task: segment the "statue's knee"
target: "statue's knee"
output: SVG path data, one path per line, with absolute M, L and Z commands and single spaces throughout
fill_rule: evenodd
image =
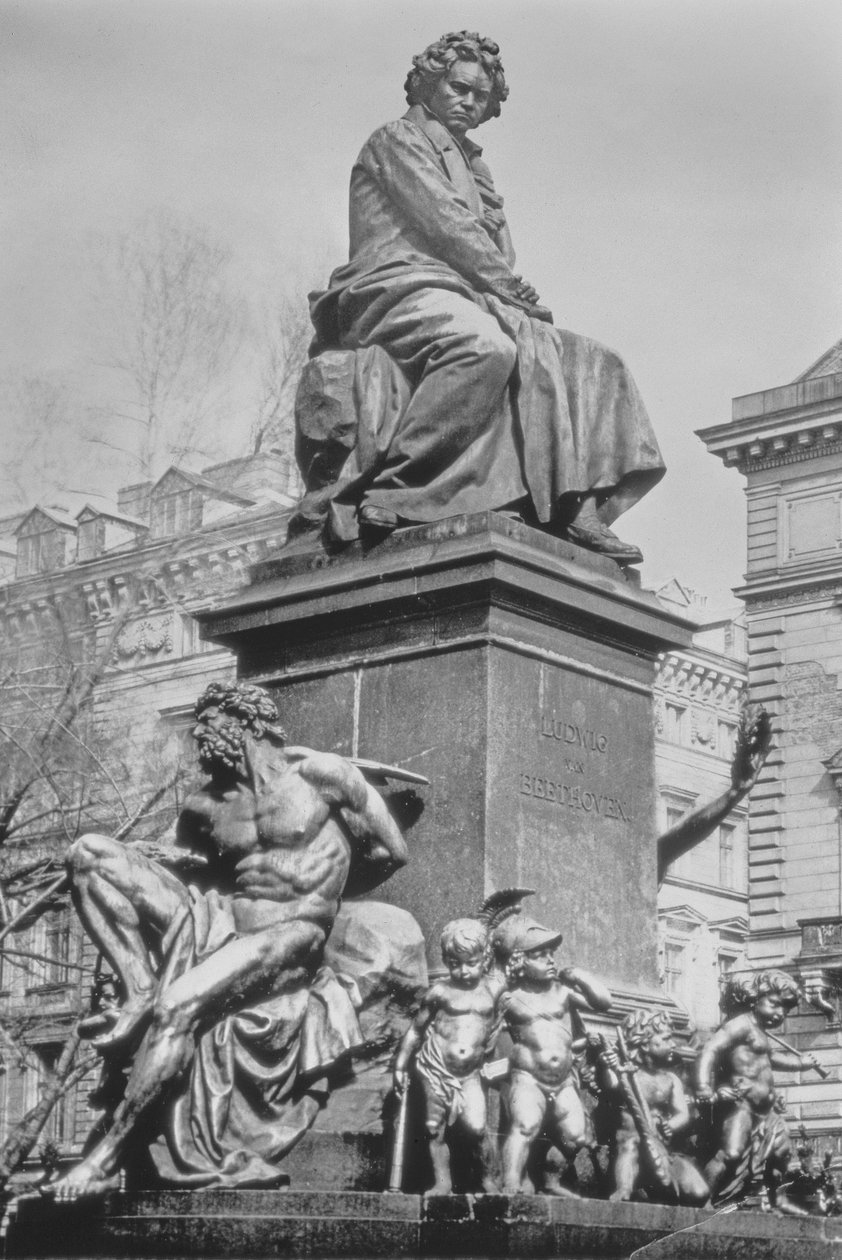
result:
M 71 875 L 75 875 L 97 867 L 113 853 L 116 842 L 108 837 L 94 833 L 87 833 L 77 838 L 70 844 L 66 856 L 66 866 Z
M 510 1134 L 519 1138 L 527 1142 L 531 1142 L 537 1137 L 541 1127 L 540 1122 L 533 1123 L 513 1118 L 510 1128 Z
M 486 371 L 497 375 L 504 384 L 509 379 L 514 369 L 517 357 L 516 344 L 500 329 L 495 329 L 477 336 L 475 346 L 476 353 L 483 359 Z

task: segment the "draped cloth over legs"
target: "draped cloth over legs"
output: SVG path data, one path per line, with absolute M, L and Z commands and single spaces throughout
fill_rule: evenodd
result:
M 163 1105 L 163 1124 L 150 1152 L 158 1173 L 167 1183 L 183 1186 L 247 1187 L 277 1185 L 289 1180 L 277 1164 L 310 1128 L 327 1096 L 324 1072 L 363 1040 L 349 995 L 329 967 L 322 966 L 310 980 L 290 991 L 277 993 L 224 1018 L 198 1038 L 189 1070 Z M 203 894 L 191 889 L 190 905 L 164 940 L 164 969 L 160 984 L 166 985 L 237 937 L 229 899 L 213 891 Z
M 714 1198 L 714 1207 L 741 1198 L 764 1184 L 769 1163 L 786 1164 L 791 1148 L 789 1133 L 784 1115 L 774 1107 L 770 1110 L 755 1112 L 744 1102 L 737 1105 L 750 1112 L 752 1123 L 750 1138 L 737 1165 L 733 1170 L 730 1181 L 719 1188 Z
M 334 534 L 343 540 L 356 537 L 356 508 L 362 503 L 390 510 L 408 521 L 429 522 L 453 515 L 522 505 L 527 519 L 544 528 L 565 524 L 577 495 L 595 491 L 599 518 L 608 525 L 643 496 L 664 474 L 660 451 L 637 387 L 620 357 L 599 343 L 533 318 L 491 295 L 475 293 L 461 278 L 443 268 L 434 273 L 393 264 L 315 299 L 313 320 L 338 334 L 338 349 L 315 357 L 305 370 L 297 402 L 298 451 L 308 493 L 299 508 L 300 519 L 313 523 L 329 517 Z

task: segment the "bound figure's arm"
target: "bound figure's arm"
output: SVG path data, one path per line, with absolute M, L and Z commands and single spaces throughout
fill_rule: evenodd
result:
M 341 817 L 358 844 L 356 858 L 351 870 L 346 888 L 346 895 L 359 895 L 378 885 L 407 862 L 408 852 L 402 835 L 383 798 L 355 766 L 341 758 L 330 758 L 334 763 L 331 776 Z
M 462 276 L 476 289 L 493 293 L 504 301 L 536 314 L 545 308 L 537 308 L 522 295 L 530 288 L 514 272 L 477 217 L 446 176 L 429 141 L 421 130 L 409 121 L 401 120 L 383 127 L 371 137 L 360 156 L 359 164 L 385 192 L 411 225 L 422 233 L 435 256 Z
M 737 734 L 736 746 L 731 768 L 731 784 L 718 798 L 691 811 L 658 838 L 658 881 L 663 881 L 670 864 L 706 838 L 728 815 L 753 787 L 767 758 L 771 745 L 771 729 L 769 717 L 765 710 L 761 709 L 755 714 L 743 714 Z

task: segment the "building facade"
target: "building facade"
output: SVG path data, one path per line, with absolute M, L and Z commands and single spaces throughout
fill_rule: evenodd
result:
M 7 559 L 0 578 L 0 719 L 7 737 L 34 762 L 39 739 L 26 743 L 23 732 L 39 718 L 46 731 L 75 670 L 91 667 L 98 677 L 83 714 L 74 718 L 70 743 L 79 753 L 63 765 L 53 795 L 63 796 L 62 807 L 44 806 L 45 830 L 38 829 L 41 798 L 36 790 L 29 794 L 19 828 L 0 849 L 0 873 L 9 892 L 2 907 L 4 923 L 12 921 L 27 898 L 14 895 L 27 884 L 27 870 L 60 872 L 61 855 L 76 834 L 93 829 L 126 834 L 136 814 L 134 834 L 153 836 L 170 828 L 196 763 L 185 737 L 193 701 L 210 680 L 232 677 L 235 664 L 229 652 L 200 640 L 193 611 L 242 587 L 251 565 L 270 556 L 285 540 L 289 510 L 298 497 L 297 475 L 289 457 L 268 452 L 204 469 L 200 475 L 172 467 L 155 483 L 126 487 L 112 512 L 85 506 L 76 514 L 45 505 L 4 521 L 0 550 Z M 93 977 L 100 964 L 65 896 L 57 898 L 46 914 L 5 938 L 0 946 L 0 1027 L 10 1034 L 0 1042 L 0 1140 L 35 1105 L 81 1012 L 88 1008 Z M 86 1098 L 96 1077 L 90 1072 L 74 1083 L 52 1112 L 38 1147 L 54 1144 L 62 1155 L 77 1153 L 92 1123 Z M 43 744 L 47 761 L 56 746 Z
M 706 599 L 674 579 L 656 591 L 662 603 L 699 624 L 691 651 L 667 653 L 659 664 L 655 693 L 657 816 L 661 833 L 675 825 L 687 811 L 718 798 L 729 786 L 731 762 L 746 689 L 746 633 L 739 607 L 718 614 L 708 608 Z M 748 930 L 747 893 L 747 806 L 736 808 L 703 842 L 669 866 L 658 894 L 660 970 L 664 990 L 685 1007 L 701 1035 L 719 1025 L 720 983 L 729 971 L 746 966 L 745 943 Z
M 745 585 L 738 593 L 745 600 L 750 697 L 770 709 L 775 731 L 775 749 L 752 796 L 749 817 L 749 964 L 755 969 L 779 965 L 799 976 L 812 1001 L 786 1024 L 790 1038 L 818 1055 L 834 1079 L 824 1083 L 808 1072 L 790 1082 L 789 1103 L 810 1131 L 837 1139 L 842 1125 L 842 1004 L 842 831 L 839 826 L 842 803 L 842 341 L 833 347 L 792 383 L 734 399 L 731 421 L 699 433 L 709 450 L 746 477 L 748 557 Z

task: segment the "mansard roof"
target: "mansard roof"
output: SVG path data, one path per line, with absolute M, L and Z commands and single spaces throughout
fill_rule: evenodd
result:
M 109 510 L 100 508 L 87 503 L 76 514 L 76 521 L 80 523 L 93 518 L 98 517 L 124 525 L 129 528 L 148 530 L 148 525 L 137 518 Z
M 842 372 L 842 339 L 826 351 L 800 375 L 794 379 L 797 382 Z
M 66 529 L 76 531 L 76 520 L 68 511 L 55 507 L 46 507 L 42 505 L 37 505 L 27 512 L 14 531 L 15 535 L 21 533 L 32 519 L 37 516 L 45 517 L 51 523 Z
M 167 482 L 180 482 L 183 486 L 197 488 L 210 497 L 224 500 L 240 506 L 252 506 L 254 501 L 228 489 L 215 482 L 199 474 L 171 465 L 154 484 L 151 488 L 150 494 L 153 499 L 165 488 Z

